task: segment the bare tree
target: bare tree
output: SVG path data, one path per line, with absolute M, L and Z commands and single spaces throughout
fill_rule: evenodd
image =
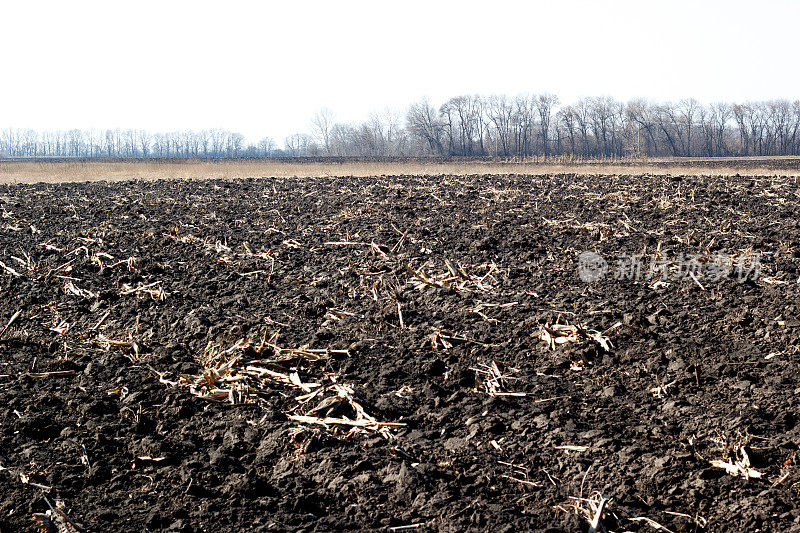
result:
M 791 155 L 796 155 L 800 154 L 800 137 L 798 129 L 800 126 L 800 100 L 795 100 L 792 104 L 791 108 L 792 110 L 791 146 L 790 151 Z
M 211 136 L 209 130 L 205 129 L 198 132 L 197 137 L 198 144 L 199 150 L 203 157 L 207 157 L 209 154 L 209 148 L 211 140 Z
M 494 137 L 495 141 L 495 156 L 501 155 L 506 157 L 511 155 L 514 131 L 513 123 L 515 118 L 514 105 L 505 95 L 495 95 L 488 98 L 487 111 L 487 115 L 489 120 L 494 127 L 495 133 Z
M 576 113 L 572 106 L 568 105 L 561 109 L 557 114 L 557 127 L 566 133 L 569 144 L 568 154 L 573 155 L 577 154 L 576 145 L 576 130 L 577 126 Z
M 442 142 L 443 127 L 436 111 L 430 104 L 426 97 L 419 102 L 411 105 L 407 113 L 407 123 L 409 131 L 412 135 L 426 143 L 429 148 L 430 152 L 439 155 L 443 155 L 444 149 Z
M 395 111 L 387 107 L 379 114 L 380 122 L 382 126 L 386 144 L 386 153 L 383 155 L 403 155 L 405 148 L 405 138 L 400 115 Z
M 351 156 L 360 155 L 360 147 L 358 146 L 357 133 L 356 129 L 352 126 L 346 124 L 336 123 L 331 129 L 331 142 L 332 154 L 338 156 Z
M 750 131 L 750 135 L 753 142 L 754 155 L 764 155 L 765 147 L 767 118 L 766 107 L 764 103 L 760 102 L 755 102 L 750 104 L 751 112 L 746 117 Z
M 668 142 L 670 147 L 672 156 L 677 156 L 681 155 L 682 141 L 682 132 L 674 106 L 671 102 L 657 106 L 657 112 L 656 116 L 658 125 L 661 131 Z
M 546 93 L 534 96 L 533 101 L 539 116 L 540 122 L 540 132 L 542 145 L 542 149 L 545 160 L 548 155 L 548 148 L 551 118 L 554 108 L 558 105 L 559 101 L 558 97 L 552 94 Z
M 331 155 L 330 132 L 334 122 L 334 116 L 332 111 L 326 107 L 316 112 L 312 119 L 312 123 L 313 133 L 324 148 L 326 155 Z
M 114 140 L 114 136 L 113 131 L 109 129 L 105 131 L 103 142 L 103 149 L 105 153 L 106 157 L 110 158 L 116 155 L 116 148 Z
M 311 137 L 308 135 L 300 133 L 291 135 L 285 139 L 285 149 L 290 156 L 303 156 L 308 155 L 308 151 L 312 141 Z
M 443 104 L 440 109 L 441 122 L 444 126 L 448 143 L 448 152 L 452 155 L 460 155 L 464 156 L 479 155 L 484 154 L 483 138 L 485 127 L 483 99 L 479 96 L 466 95 L 452 98 Z
M 729 155 L 729 149 L 725 141 L 727 126 L 733 115 L 733 105 L 721 102 L 711 106 L 715 132 L 715 149 L 712 155 L 719 156 Z
M 83 132 L 78 129 L 73 129 L 68 131 L 69 139 L 69 155 L 75 157 L 80 156 L 83 146 Z M 32 132 L 27 132 L 26 138 L 30 140 L 33 137 Z M 30 154 L 30 148 L 29 151 Z
M 587 157 L 592 153 L 592 148 L 590 144 L 589 132 L 592 104 L 590 100 L 586 98 L 581 98 L 574 106 L 576 121 L 580 135 L 582 148 L 580 156 Z
M 228 133 L 226 131 L 218 129 L 213 129 L 209 131 L 211 146 L 211 156 L 217 157 L 223 154 L 224 150 L 228 143 L 227 136 L 228 138 Z
M 229 141 L 227 149 L 227 155 L 230 157 L 238 157 L 241 155 L 245 138 L 242 134 L 238 133 L 231 133 L 228 137 Z
M 615 114 L 617 110 L 616 102 L 610 97 L 605 96 L 591 99 L 590 104 L 590 122 L 597 147 L 601 156 L 606 157 L 613 155 L 615 153 L 614 140 L 614 128 Z
M 680 115 L 682 128 L 685 130 L 685 142 L 684 155 L 691 157 L 692 153 L 692 133 L 695 120 L 699 107 L 699 103 L 693 98 L 681 100 L 678 105 L 678 111 Z
M 152 147 L 153 154 L 159 157 L 167 157 L 167 149 L 165 139 L 163 134 L 158 133 L 153 136 Z
M 523 161 L 531 152 L 530 139 L 533 128 L 535 108 L 533 100 L 528 95 L 519 95 L 513 100 L 514 108 L 514 112 L 512 122 L 514 133 L 514 145 L 516 157 Z
M 143 130 L 137 131 L 137 136 L 138 146 L 139 152 L 142 157 L 149 157 L 150 153 L 150 146 L 152 141 L 152 137 L 147 131 Z
M 657 119 L 655 107 L 643 99 L 635 99 L 628 102 L 626 110 L 629 119 L 636 127 L 636 153 L 653 156 L 658 154 L 657 127 Z M 641 144 L 644 140 L 645 148 L 642 153 Z
M 260 155 L 264 157 L 272 157 L 272 156 L 276 149 L 276 145 L 273 139 L 269 137 L 266 137 L 261 139 L 258 143 L 257 147 Z

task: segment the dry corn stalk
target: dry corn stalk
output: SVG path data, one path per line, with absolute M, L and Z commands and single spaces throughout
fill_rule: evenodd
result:
M 138 360 L 140 349 L 138 343 L 132 339 L 132 334 L 129 334 L 129 340 L 118 340 L 112 339 L 101 333 L 96 336 L 95 342 L 100 345 L 100 347 L 107 351 L 111 351 L 113 349 L 132 350 L 134 354 L 133 361 Z
M 0 262 L 0 268 L 1 268 L 10 274 L 15 277 L 21 277 L 22 275 L 18 272 L 12 268 L 8 266 L 1 261 Z
M 482 292 L 486 293 L 494 291 L 493 284 L 498 283 L 494 274 L 499 272 L 498 266 L 494 263 L 485 263 L 474 268 L 487 271 L 481 276 L 470 274 L 460 265 L 456 266 L 449 260 L 445 259 L 446 272 L 429 275 L 425 272 L 424 267 L 416 270 L 407 264 L 406 268 L 412 275 L 408 282 L 415 288 L 421 290 L 428 286 L 453 289 L 466 292 Z
M 605 352 L 611 352 L 613 345 L 605 334 L 617 328 L 622 323 L 618 323 L 602 333 L 588 328 L 582 325 L 557 324 L 551 325 L 548 322 L 540 327 L 537 338 L 547 343 L 554 351 L 558 345 L 574 342 L 579 343 L 589 341 L 596 342 Z
M 498 366 L 496 361 L 492 361 L 491 365 L 480 364 L 478 368 L 471 368 L 479 376 L 483 377 L 483 382 L 476 387 L 476 391 L 485 392 L 491 396 L 506 396 L 523 397 L 527 394 L 523 392 L 508 392 L 504 391 L 506 380 L 511 380 L 518 379 L 512 376 L 503 375 Z
M 457 335 L 451 332 L 442 331 L 437 329 L 425 338 L 429 339 L 432 350 L 439 350 L 439 348 L 446 350 L 451 349 L 454 345 L 468 343 L 484 346 L 488 346 L 487 345 L 462 336 Z
M 96 298 L 97 294 L 91 291 L 86 289 L 82 289 L 77 286 L 69 279 L 64 286 L 64 292 L 70 294 L 83 298 L 88 299 Z
M 123 296 L 131 294 L 135 294 L 139 295 L 144 294 L 150 295 L 153 300 L 162 301 L 166 299 L 167 295 L 163 288 L 160 281 L 158 281 L 145 285 L 141 284 L 135 288 L 128 284 L 123 284 L 122 289 L 119 294 Z
M 750 460 L 744 446 L 739 446 L 736 450 L 733 460 L 714 460 L 710 461 L 712 466 L 725 469 L 728 473 L 735 476 L 740 475 L 747 479 L 752 478 L 761 478 L 763 474 L 756 470 L 751 468 Z
M 333 383 L 332 385 L 321 390 L 296 399 L 304 403 L 322 394 L 323 398 L 316 407 L 308 411 L 303 415 L 289 415 L 290 420 L 302 423 L 323 425 L 327 427 L 338 425 L 351 427 L 351 431 L 360 431 L 367 430 L 379 433 L 388 440 L 393 438 L 389 428 L 405 426 L 405 423 L 381 422 L 366 412 L 360 401 L 356 400 L 353 388 L 346 384 Z M 324 397 L 326 393 L 334 392 L 336 395 Z M 330 416 L 336 413 L 340 416 Z
M 317 406 L 301 415 L 290 415 L 290 419 L 298 422 L 327 426 L 349 426 L 355 431 L 370 430 L 392 439 L 389 428 L 406 424 L 379 421 L 366 412 L 361 402 L 357 400 L 351 386 L 337 383 L 333 377 L 328 377 L 329 384 L 304 382 L 296 370 L 284 370 L 287 364 L 304 359 L 313 361 L 328 358 L 332 354 L 348 354 L 347 350 L 311 349 L 305 346 L 293 349 L 282 349 L 273 344 L 277 336 L 273 335 L 269 342 L 265 340 L 257 347 L 249 340 L 242 339 L 226 349 L 210 342 L 197 360 L 203 367 L 202 373 L 190 376 L 181 374 L 176 381 L 167 379 L 163 373 L 158 373 L 162 383 L 174 386 L 188 388 L 190 393 L 205 400 L 235 404 L 255 403 L 260 393 L 278 386 L 287 387 L 303 393 L 295 398 L 299 406 L 305 405 L 315 398 L 320 400 Z M 271 347 L 274 357 L 251 359 L 244 356 L 259 353 L 265 346 Z
M 161 382 L 175 386 L 187 387 L 194 396 L 213 401 L 226 401 L 232 404 L 251 403 L 256 401 L 257 393 L 275 385 L 284 385 L 308 393 L 322 385 L 318 383 L 307 383 L 302 381 L 297 371 L 285 371 L 283 364 L 301 359 L 314 360 L 326 359 L 331 353 L 347 354 L 347 350 L 311 349 L 305 347 L 290 349 L 283 349 L 270 344 L 261 343 L 271 348 L 275 357 L 267 358 L 254 358 L 258 353 L 251 340 L 242 339 L 224 350 L 217 344 L 209 343 L 198 358 L 203 370 L 199 375 L 182 375 L 175 381 L 166 380 L 160 372 Z
M 594 533 L 598 531 L 604 531 L 601 521 L 603 516 L 607 510 L 609 501 L 602 496 L 600 492 L 594 492 L 589 498 L 575 497 L 568 497 L 573 503 L 573 513 L 585 519 L 589 524 L 589 532 Z M 568 510 L 559 506 L 562 510 L 566 511 Z
M 623 518 L 619 517 L 615 511 L 611 509 L 611 500 L 604 498 L 601 493 L 595 491 L 589 498 L 575 497 L 568 497 L 572 502 L 572 509 L 568 509 L 561 505 L 555 507 L 567 513 L 571 512 L 581 517 L 589 523 L 588 533 L 595 533 L 608 531 L 602 522 L 603 519 L 609 520 L 610 519 L 618 524 L 628 522 L 643 522 L 655 530 L 673 533 L 670 529 L 647 517 L 643 517 Z M 666 514 L 678 514 L 669 512 Z

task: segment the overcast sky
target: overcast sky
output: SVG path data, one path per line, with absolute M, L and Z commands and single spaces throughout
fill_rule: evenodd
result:
M 320 107 L 332 108 L 338 121 L 359 121 L 387 107 L 399 110 L 426 95 L 435 103 L 462 94 L 553 92 L 567 103 L 584 96 L 609 95 L 622 100 L 641 96 L 662 102 L 692 96 L 704 102 L 800 98 L 797 33 L 800 22 L 800 1 L 778 0 L 609 1 L 605 0 L 517 1 L 280 1 L 64 1 L 4 0 L 0 18 L 0 127 L 28 127 L 38 129 L 99 128 L 141 128 L 156 131 L 221 127 L 245 134 L 251 142 L 270 135 L 282 146 L 285 135 L 310 129 L 310 118 Z

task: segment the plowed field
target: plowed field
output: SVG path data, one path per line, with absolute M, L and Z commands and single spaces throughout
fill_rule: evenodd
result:
M 481 176 L 308 178 L 1 185 L 0 193 L 0 531 L 258 531 L 265 530 L 510 531 L 800 531 L 799 429 L 800 354 L 800 197 L 796 178 L 619 175 Z

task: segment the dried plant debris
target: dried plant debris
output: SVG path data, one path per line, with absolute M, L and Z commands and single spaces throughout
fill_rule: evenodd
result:
M 476 372 L 479 384 L 475 390 L 494 396 L 524 397 L 527 393 L 509 391 L 505 390 L 508 383 L 517 380 L 512 374 L 519 371 L 513 368 L 507 368 L 505 375 L 500 369 L 496 361 L 493 361 L 489 364 L 480 364 L 476 367 L 471 369 Z
M 551 325 L 548 323 L 541 325 L 537 337 L 548 344 L 553 351 L 559 346 L 568 343 L 579 343 L 592 342 L 598 345 L 603 351 L 608 352 L 612 351 L 613 345 L 606 334 L 621 326 L 621 322 L 618 322 L 606 330 L 601 332 L 587 328 L 585 325 L 577 324 L 555 324 Z
M 436 329 L 426 339 L 425 345 L 429 345 L 432 350 L 448 350 L 459 344 L 472 344 L 482 346 L 489 346 L 488 344 L 482 343 L 454 333 Z
M 263 393 L 274 390 L 284 390 L 293 391 L 297 394 L 294 398 L 297 403 L 289 419 L 303 423 L 320 425 L 331 428 L 344 425 L 356 432 L 371 430 L 391 438 L 390 428 L 405 426 L 401 423 L 379 421 L 364 409 L 363 402 L 358 400 L 351 385 L 339 383 L 334 375 L 323 373 L 318 381 L 304 381 L 297 369 L 302 362 L 319 362 L 332 356 L 346 357 L 349 351 L 333 349 L 312 349 L 305 346 L 291 349 L 281 348 L 274 344 L 277 334 L 268 341 L 256 346 L 252 341 L 243 339 L 224 349 L 218 344 L 209 343 L 198 359 L 204 371 L 197 375 L 182 375 L 172 380 L 158 372 L 160 381 L 165 384 L 188 389 L 192 395 L 204 400 L 229 403 L 233 405 L 249 403 L 260 404 Z M 313 408 L 303 410 L 313 401 L 319 402 Z
M 129 284 L 124 284 L 121 289 L 119 294 L 122 296 L 133 294 L 140 295 L 138 296 L 146 295 L 150 296 L 153 300 L 162 301 L 166 299 L 167 295 L 162 286 L 160 281 L 147 284 L 140 284 L 134 288 Z
M 761 478 L 763 474 L 755 469 L 751 468 L 750 459 L 744 446 L 740 446 L 732 457 L 725 459 L 717 459 L 710 461 L 711 465 L 715 467 L 725 469 L 730 475 L 739 475 L 747 479 L 752 478 Z
M 408 282 L 412 287 L 421 290 L 427 287 L 451 288 L 460 291 L 486 293 L 494 292 L 500 276 L 507 274 L 494 263 L 486 263 L 470 268 L 473 273 L 468 273 L 466 267 L 455 264 L 446 258 L 443 263 L 447 270 L 438 274 L 427 274 L 425 265 L 416 270 L 407 264 L 406 268 L 411 275 Z
M 340 353 L 347 354 L 346 350 L 311 349 L 304 347 L 293 349 L 285 349 L 272 345 L 260 345 L 258 351 L 250 339 L 241 339 L 231 346 L 224 348 L 220 344 L 209 343 L 197 359 L 202 369 L 202 373 L 195 375 L 182 375 L 173 380 L 167 378 L 163 373 L 159 373 L 160 379 L 165 384 L 188 388 L 193 395 L 205 400 L 225 402 L 235 405 L 245 403 L 257 403 L 259 392 L 281 385 L 307 392 L 322 385 L 318 383 L 303 383 L 297 371 L 291 369 L 291 364 L 303 359 L 311 361 L 318 361 L 327 357 L 332 353 Z
M 342 426 L 349 428 L 351 432 L 362 432 L 366 430 L 379 433 L 388 439 L 393 439 L 391 428 L 402 427 L 406 425 L 405 423 L 390 422 L 382 422 L 366 412 L 360 400 L 356 398 L 354 390 L 350 385 L 335 383 L 328 386 L 301 396 L 295 399 L 302 404 L 309 404 L 312 400 L 318 402 L 316 406 L 302 414 L 294 414 L 289 416 L 290 420 L 308 424 L 315 424 L 327 427 Z
M 633 517 L 622 516 L 615 508 L 611 499 L 606 499 L 600 492 L 595 491 L 588 498 L 580 497 L 569 497 L 570 505 L 559 505 L 555 508 L 567 513 L 572 513 L 582 518 L 588 524 L 588 533 L 611 533 L 615 531 L 629 531 L 628 526 L 641 523 L 656 531 L 661 531 L 665 533 L 675 533 L 673 530 L 648 517 L 641 516 Z M 670 513 L 690 518 L 690 515 L 682 513 Z M 700 521 L 695 521 L 695 525 L 700 525 Z
M 708 435 L 692 436 L 688 443 L 692 450 L 700 457 L 706 460 L 712 467 L 723 469 L 730 475 L 743 477 L 747 479 L 762 479 L 765 473 L 752 467 L 749 449 L 753 438 L 747 431 L 736 430 L 735 432 L 725 432 L 715 431 Z
M 36 523 L 40 531 L 44 533 L 84 533 L 86 530 L 82 528 L 71 519 L 66 512 L 64 502 L 57 499 L 55 507 L 45 496 L 44 499 L 49 508 L 45 513 L 33 513 L 32 517 Z

